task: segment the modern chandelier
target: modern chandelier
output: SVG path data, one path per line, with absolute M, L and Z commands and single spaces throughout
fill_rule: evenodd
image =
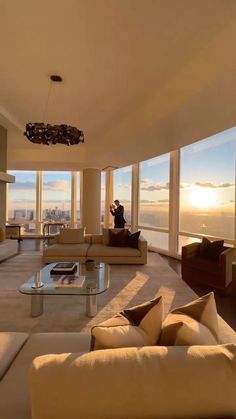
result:
M 82 131 L 75 127 L 68 125 L 64 124 L 56 125 L 46 124 L 42 122 L 36 122 L 34 123 L 30 122 L 26 124 L 26 130 L 24 134 L 28 139 L 30 141 L 34 143 L 48 145 L 55 144 L 74 145 L 84 141 L 84 135 Z M 51 75 L 50 78 L 51 82 L 63 82 L 61 76 L 57 75 Z M 50 86 L 44 113 L 46 113 L 46 110 L 49 99 L 51 88 L 51 84 L 50 82 Z

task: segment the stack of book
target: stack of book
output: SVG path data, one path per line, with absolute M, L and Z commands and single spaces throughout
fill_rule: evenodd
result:
M 73 262 L 61 262 L 63 263 L 58 263 L 54 266 L 50 272 L 53 275 L 61 275 L 66 274 L 71 275 L 75 273 L 77 269 L 77 264 Z

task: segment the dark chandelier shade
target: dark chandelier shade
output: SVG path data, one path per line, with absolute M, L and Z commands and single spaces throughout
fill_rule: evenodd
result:
M 49 145 L 54 144 L 75 145 L 80 143 L 80 142 L 84 143 L 84 136 L 83 131 L 69 125 L 63 124 L 57 125 L 45 124 L 42 122 L 30 123 L 32 122 L 26 124 L 26 130 L 24 134 L 28 139 L 30 141 L 34 143 L 39 144 Z M 59 75 L 51 75 L 50 78 L 51 82 L 62 82 L 62 77 Z M 50 84 L 49 90 L 44 113 L 46 114 L 46 111 L 49 100 L 51 89 L 52 84 Z
M 83 132 L 75 127 L 70 126 L 65 124 L 57 125 L 53 125 L 41 123 L 26 123 L 26 130 L 24 134 L 30 141 L 34 143 L 47 145 L 56 144 L 72 145 L 79 144 L 80 142 L 84 143 L 84 136 Z

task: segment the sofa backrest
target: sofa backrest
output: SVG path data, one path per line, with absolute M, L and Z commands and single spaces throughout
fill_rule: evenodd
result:
M 130 348 L 99 350 L 82 355 L 74 354 L 47 355 L 34 359 L 30 372 L 30 382 L 33 419 L 69 418 L 103 419 L 101 418 L 118 419 L 188 418 L 217 417 L 224 417 L 236 413 L 236 345 L 226 345 L 202 346 L 179 346 L 165 347 L 157 346 L 137 348 Z

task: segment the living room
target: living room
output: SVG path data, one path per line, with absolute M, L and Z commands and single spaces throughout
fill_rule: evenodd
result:
M 235 180 L 236 136 L 234 103 L 235 99 L 235 67 L 236 5 L 234 1 L 206 1 L 96 0 L 23 2 L 3 2 L 0 23 L 2 61 L 0 71 L 1 100 L 0 107 L 0 225 L 3 239 L 0 244 L 0 376 L 0 416 L 6 419 L 14 417 L 28 419 L 79 418 L 173 418 L 234 417 L 236 413 L 235 397 L 236 379 L 236 254 L 236 225 Z M 57 288 L 51 272 L 56 263 L 74 263 L 86 286 Z M 117 208 L 123 211 L 125 229 L 113 230 Z M 131 390 L 124 393 L 124 381 Z M 64 382 L 71 389 L 64 393 Z

